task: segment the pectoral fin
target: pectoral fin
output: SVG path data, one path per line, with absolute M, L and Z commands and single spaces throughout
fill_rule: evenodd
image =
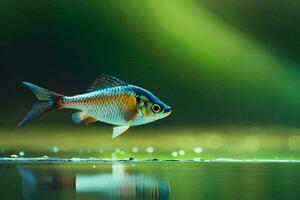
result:
M 91 117 L 84 112 L 77 112 L 72 114 L 72 118 L 73 122 L 77 124 L 82 123 L 88 124 L 93 123 L 97 121 L 97 119 L 96 119 L 92 117 Z
M 114 126 L 113 129 L 113 133 L 112 138 L 114 138 L 118 136 L 124 132 L 131 127 L 129 126 Z

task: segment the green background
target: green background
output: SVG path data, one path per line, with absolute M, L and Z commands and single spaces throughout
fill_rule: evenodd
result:
M 22 198 L 36 188 L 25 182 L 19 168 L 26 167 L 33 172 L 32 184 L 37 181 L 36 190 L 31 194 L 48 198 L 65 199 L 72 198 L 81 199 L 85 197 L 60 182 L 81 173 L 113 176 L 113 167 L 127 160 L 128 174 L 132 179 L 140 175 L 169 183 L 171 199 L 254 199 L 299 199 L 300 117 L 300 0 L 256 0 L 247 1 L 235 0 L 179 0 L 167 1 L 151 0 L 147 1 L 121 0 L 96 1 L 52 0 L 42 1 L 36 0 L 0 0 L 0 160 L 1 196 L 5 199 Z M 111 138 L 112 126 L 101 123 L 87 125 L 74 125 L 71 119 L 72 110 L 61 110 L 26 126 L 18 127 L 18 123 L 30 108 L 36 98 L 20 82 L 28 81 L 62 94 L 69 95 L 83 93 L 95 78 L 102 74 L 115 76 L 131 84 L 146 88 L 172 107 L 172 114 L 166 118 L 143 126 L 133 127 L 115 139 Z M 39 182 L 39 167 L 46 182 Z M 67 158 L 69 163 L 53 164 L 58 161 L 63 162 L 62 158 Z M 102 163 L 108 160 L 116 164 Z M 20 163 L 32 161 L 32 165 Z
M 132 1 L 22 1 L 0 1 L 0 62 L 2 74 L 0 87 L 1 93 L 1 126 L 14 126 L 25 114 L 35 99 L 20 82 L 26 80 L 67 95 L 82 93 L 97 76 L 103 74 L 113 75 L 128 82 L 145 88 L 151 91 L 174 109 L 172 115 L 158 123 L 162 125 L 217 124 L 223 123 L 230 124 L 242 123 L 298 125 L 300 113 L 299 76 L 300 25 L 299 1 L 292 0 L 283 2 L 275 0 L 261 1 L 256 0 L 244 2 L 235 0 L 227 1 L 144 1 L 140 2 Z M 39 122 L 46 124 L 50 122 L 55 125 L 70 124 L 69 111 L 61 111 Z

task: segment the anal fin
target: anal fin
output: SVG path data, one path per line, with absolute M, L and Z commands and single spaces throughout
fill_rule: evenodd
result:
M 113 127 L 113 131 L 112 138 L 114 138 L 125 132 L 126 130 L 130 128 L 130 126 L 125 126 L 127 125 L 123 126 L 115 126 Z
M 84 112 L 80 111 L 81 112 L 77 112 L 72 114 L 72 118 L 73 122 L 77 124 L 81 123 L 88 124 L 93 123 L 97 121 L 97 119 L 96 119 L 92 117 L 91 117 Z

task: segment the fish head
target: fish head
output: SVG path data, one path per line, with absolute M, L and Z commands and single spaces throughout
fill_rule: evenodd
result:
M 150 92 L 142 88 L 136 87 L 135 88 L 136 100 L 137 104 L 137 108 L 139 116 L 146 123 L 158 120 L 166 117 L 171 114 L 171 107 L 166 104 Z

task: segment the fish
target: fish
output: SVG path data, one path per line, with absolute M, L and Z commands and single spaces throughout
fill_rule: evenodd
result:
M 141 87 L 129 84 L 115 77 L 107 75 L 101 75 L 92 83 L 85 93 L 72 96 L 67 96 L 48 90 L 26 81 L 22 82 L 36 97 L 38 101 L 33 105 L 31 109 L 19 124 L 20 125 L 25 125 L 42 116 L 54 111 L 64 109 L 74 109 L 78 111 L 72 114 L 72 119 L 75 124 L 89 124 L 99 121 L 113 125 L 112 139 L 127 131 L 131 126 L 135 126 L 149 123 L 166 117 L 171 114 L 171 107 L 166 104 L 149 91 Z

